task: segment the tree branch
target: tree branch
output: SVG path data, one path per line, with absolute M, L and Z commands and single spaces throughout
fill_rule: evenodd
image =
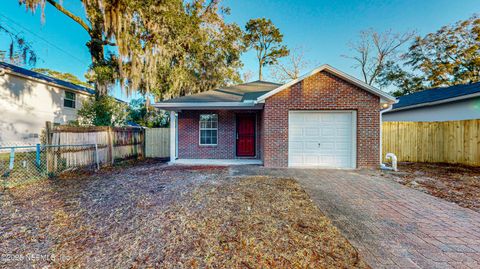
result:
M 79 24 L 90 34 L 91 29 L 90 28 L 87 23 L 86 23 L 79 17 L 67 10 L 61 5 L 53 0 L 45 0 L 53 6 L 58 10 L 66 15 Z

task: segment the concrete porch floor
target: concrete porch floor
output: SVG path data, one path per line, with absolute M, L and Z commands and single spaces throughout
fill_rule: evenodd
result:
M 263 164 L 262 160 L 256 159 L 177 159 L 177 160 L 169 162 L 169 164 L 174 165 L 211 165 L 220 166 L 241 165 L 261 165 Z

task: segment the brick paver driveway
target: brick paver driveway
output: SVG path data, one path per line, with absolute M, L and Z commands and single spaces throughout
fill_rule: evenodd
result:
M 266 174 L 276 176 L 290 176 L 296 178 L 319 207 L 324 212 L 359 251 L 365 260 L 374 268 L 480 268 L 480 214 L 473 211 L 409 188 L 389 180 L 376 176 L 372 172 L 362 171 L 294 169 L 270 169 L 252 166 L 231 167 L 231 173 L 236 175 L 257 174 Z

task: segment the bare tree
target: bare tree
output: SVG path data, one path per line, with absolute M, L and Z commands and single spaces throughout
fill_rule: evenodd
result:
M 281 82 L 285 82 L 291 80 L 296 79 L 300 77 L 301 72 L 310 67 L 311 62 L 306 59 L 305 55 L 305 51 L 302 47 L 299 47 L 292 49 L 288 57 L 284 58 L 284 60 L 273 65 L 270 70 L 270 74 L 272 78 L 276 81 Z
M 409 41 L 415 36 L 415 32 L 411 31 L 404 33 L 393 33 L 390 29 L 380 34 L 372 29 L 371 29 L 360 32 L 360 39 L 356 42 L 350 44 L 351 49 L 355 55 L 351 56 L 343 56 L 352 60 L 356 63 L 354 67 L 362 69 L 361 70 L 364 82 L 370 85 L 376 82 L 377 77 L 380 75 L 385 66 L 388 61 L 394 61 L 399 55 L 399 51 L 400 47 Z
M 242 76 L 242 80 L 244 83 L 249 82 L 251 81 L 254 75 L 252 71 L 250 70 L 245 70 L 247 71 L 243 72 Z

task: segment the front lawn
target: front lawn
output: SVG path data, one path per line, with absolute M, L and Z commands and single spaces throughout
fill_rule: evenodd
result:
M 399 163 L 399 173 L 384 173 L 384 176 L 392 179 L 402 184 L 457 204 L 463 207 L 472 209 L 480 213 L 480 167 L 470 167 L 461 165 L 426 163 Z
M 361 260 L 357 252 L 322 213 L 314 205 L 307 195 L 294 180 L 263 177 L 229 178 L 227 169 L 219 167 L 190 167 L 168 166 L 157 163 L 146 163 L 130 167 L 118 168 L 88 176 L 38 182 L 24 187 L 10 189 L 1 194 L 0 265 L 10 267 L 42 267 L 46 265 L 57 267 L 104 267 L 221 268 L 362 268 L 369 267 Z

